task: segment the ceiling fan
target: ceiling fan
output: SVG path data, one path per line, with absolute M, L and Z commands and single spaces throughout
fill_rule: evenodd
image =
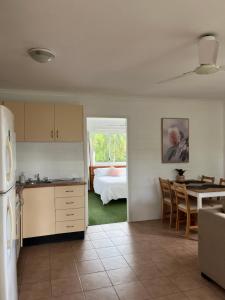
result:
M 221 71 L 225 71 L 225 66 L 216 65 L 217 58 L 219 46 L 219 43 L 215 35 L 210 34 L 207 34 L 200 36 L 198 44 L 199 60 L 199 66 L 197 66 L 194 70 L 186 72 L 180 75 L 172 77 L 168 79 L 157 82 L 159 84 L 175 80 L 184 77 L 194 74 L 203 75 L 207 75 L 215 73 Z

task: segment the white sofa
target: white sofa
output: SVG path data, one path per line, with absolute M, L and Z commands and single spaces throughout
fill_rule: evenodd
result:
M 222 207 L 215 209 L 203 209 L 199 210 L 199 221 L 198 219 L 199 227 L 199 260 L 201 273 L 214 281 L 219 285 L 225 289 L 225 214 Z

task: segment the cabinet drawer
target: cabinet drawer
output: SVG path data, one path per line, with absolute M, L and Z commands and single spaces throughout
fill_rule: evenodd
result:
M 62 221 L 75 220 L 84 219 L 84 208 L 81 208 L 77 209 L 56 210 L 56 221 Z
M 80 196 L 84 196 L 84 186 L 82 185 L 77 185 L 75 186 L 65 186 L 55 187 L 55 197 L 67 197 Z
M 84 224 L 84 220 L 75 220 L 77 221 L 72 221 L 56 222 L 56 234 L 69 232 L 84 231 L 85 227 Z
M 79 208 L 84 207 L 84 197 L 82 196 L 78 196 L 80 197 L 61 197 L 55 198 L 55 208 L 58 209 L 64 209 L 75 208 Z

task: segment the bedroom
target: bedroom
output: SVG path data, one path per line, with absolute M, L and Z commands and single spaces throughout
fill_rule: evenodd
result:
M 89 225 L 97 225 L 111 223 L 122 222 L 127 221 L 127 200 L 128 196 L 127 179 L 127 120 L 124 118 L 87 118 L 87 136 L 88 138 L 87 149 L 89 181 L 88 192 L 88 207 Z

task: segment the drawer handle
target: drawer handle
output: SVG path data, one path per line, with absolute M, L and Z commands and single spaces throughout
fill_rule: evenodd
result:
M 72 190 L 67 190 L 64 192 L 75 192 Z
M 69 228 L 73 228 L 75 226 L 73 225 L 68 225 L 65 227 Z
M 66 216 L 74 216 L 74 213 L 68 213 L 70 214 L 66 214 Z
M 74 202 L 72 201 L 70 202 L 66 202 L 66 204 L 74 204 Z

